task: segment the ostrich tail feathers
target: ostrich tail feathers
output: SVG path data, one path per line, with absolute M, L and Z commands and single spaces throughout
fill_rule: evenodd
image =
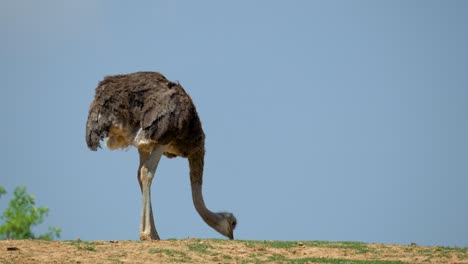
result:
M 89 149 L 95 151 L 101 147 L 100 142 L 103 138 L 107 137 L 108 131 L 110 124 L 110 120 L 109 120 L 101 115 L 99 107 L 93 103 L 90 109 L 86 126 L 86 139 L 87 145 Z

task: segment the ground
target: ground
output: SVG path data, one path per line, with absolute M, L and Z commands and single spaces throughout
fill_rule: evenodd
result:
M 185 240 L 171 240 L 142 242 L 138 241 L 83 241 L 79 240 L 73 241 L 6 240 L 0 241 L 0 263 L 176 263 L 180 262 L 191 263 L 325 263 L 348 264 L 368 264 L 443 263 L 451 264 L 460 263 L 468 263 L 468 248 L 424 247 L 413 245 L 402 246 L 398 245 L 368 244 L 358 242 L 286 241 L 242 241 L 189 239 Z

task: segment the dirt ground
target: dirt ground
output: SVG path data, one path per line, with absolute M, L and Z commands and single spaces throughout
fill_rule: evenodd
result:
M 192 263 L 344 263 L 355 264 L 378 263 L 382 264 L 423 263 L 445 263 L 449 264 L 462 263 L 468 263 L 468 248 L 422 247 L 414 245 L 402 246 L 394 245 L 368 244 L 356 242 L 325 242 L 315 241 L 293 242 L 271 241 L 240 241 L 188 239 L 186 240 L 169 240 L 149 242 L 131 241 L 63 241 L 13 240 L 6 240 L 0 241 L 0 263 L 175 263 L 179 262 Z

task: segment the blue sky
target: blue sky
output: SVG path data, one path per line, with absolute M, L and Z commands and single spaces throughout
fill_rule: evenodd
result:
M 180 82 L 194 99 L 207 136 L 204 190 L 207 206 L 214 211 L 233 211 L 239 220 L 236 238 L 262 240 L 324 240 L 455 246 L 468 246 L 468 106 L 468 1 L 104 1 L 20 1 L 0 2 L 0 37 L 1 120 L 0 183 L 10 192 L 0 202 L 2 212 L 15 186 L 24 185 L 37 199 L 37 204 L 50 207 L 50 215 L 37 232 L 45 231 L 49 225 L 62 227 L 62 239 L 107 240 L 138 239 L 141 198 L 136 176 L 138 157 L 136 150 L 91 152 L 86 147 L 84 134 L 88 108 L 93 98 L 96 85 L 104 76 L 139 71 L 160 71 L 169 79 Z M 204 224 L 192 206 L 187 160 L 162 158 L 152 190 L 156 226 L 161 238 L 220 238 L 219 234 Z

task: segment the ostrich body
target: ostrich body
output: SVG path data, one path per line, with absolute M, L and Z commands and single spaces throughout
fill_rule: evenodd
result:
M 190 97 L 185 91 L 180 84 L 169 81 L 162 74 L 155 72 L 139 72 L 123 75 L 108 76 L 101 81 L 96 89 L 95 97 L 90 107 L 86 127 L 86 139 L 88 147 L 95 152 L 100 146 L 100 140 L 107 139 L 106 144 L 111 150 L 133 146 L 138 148 L 140 161 L 137 176 L 142 194 L 143 205 L 141 217 L 140 240 L 158 240 L 159 236 L 154 223 L 151 202 L 151 185 L 159 162 L 162 155 L 172 158 L 177 156 L 187 158 L 189 162 L 192 197 L 195 208 L 198 213 L 207 224 L 223 235 L 233 239 L 233 232 L 237 223 L 236 218 L 229 212 L 214 213 L 205 206 L 202 193 L 202 186 L 205 150 L 204 145 L 205 137 L 200 120 L 195 107 Z

